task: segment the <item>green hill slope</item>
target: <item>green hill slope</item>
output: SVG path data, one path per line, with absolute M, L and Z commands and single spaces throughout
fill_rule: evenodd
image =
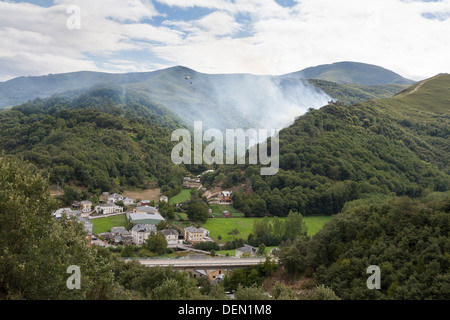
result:
M 147 187 L 152 180 L 162 185 L 174 180 L 182 180 L 184 170 L 173 165 L 169 155 L 174 144 L 170 140 L 171 131 L 181 126 L 180 122 L 171 112 L 139 95 L 119 88 L 107 87 L 97 87 L 84 92 L 78 93 L 72 92 L 72 97 L 54 97 L 46 99 L 37 99 L 22 105 L 0 112 L 0 150 L 6 153 L 15 155 L 36 165 L 50 176 L 50 182 L 72 182 L 93 192 L 96 190 L 105 191 L 117 190 L 124 186 Z
M 304 113 L 310 108 L 319 108 L 332 99 L 350 104 L 376 98 L 383 98 L 393 95 L 406 88 L 396 83 L 411 83 L 392 72 L 376 66 L 353 63 L 332 64 L 334 77 L 321 77 L 319 72 L 323 67 L 315 67 L 305 71 L 278 76 L 271 76 L 244 74 L 206 74 L 181 66 L 150 72 L 119 74 L 112 74 L 96 72 L 78 72 L 37 77 L 21 77 L 0 83 L 0 109 L 17 105 L 39 97 L 46 98 L 55 95 L 65 95 L 67 91 L 86 89 L 96 85 L 116 86 L 126 90 L 132 90 L 175 113 L 187 127 L 192 127 L 195 121 L 203 121 L 205 127 L 221 129 L 238 128 L 282 128 L 292 123 L 295 117 Z M 350 86 L 347 82 L 355 83 Z
M 398 94 L 394 99 L 400 102 L 403 106 L 407 106 L 409 108 L 415 108 L 419 110 L 443 114 L 448 114 L 450 107 L 450 74 L 440 74 L 436 76 L 422 81 Z
M 381 67 L 369 64 L 345 61 L 331 64 L 321 65 L 314 67 L 307 68 L 296 73 L 295 74 L 307 79 L 317 79 L 340 83 L 348 83 L 359 84 L 368 86 L 384 84 L 400 84 L 409 85 L 414 83 L 414 81 L 406 79 L 396 73 Z
M 318 110 L 312 110 L 299 118 L 290 126 L 280 131 L 280 170 L 275 176 L 260 176 L 256 166 L 224 167 L 203 178 L 205 186 L 212 185 L 216 176 L 223 172 L 230 177 L 224 178 L 222 182 L 225 188 L 244 183 L 248 177 L 253 193 L 235 193 L 235 207 L 248 214 L 261 215 L 268 213 L 283 216 L 293 209 L 307 215 L 318 214 L 331 214 L 339 212 L 346 202 L 358 199 L 371 199 L 376 202 L 386 198 L 393 194 L 414 197 L 430 191 L 447 191 L 450 187 L 450 122 L 448 102 L 450 91 L 441 90 L 450 84 L 450 77 L 442 76 L 428 81 L 418 90 L 408 96 L 374 100 L 348 106 L 337 104 L 330 104 Z M 433 96 L 433 101 L 429 102 L 428 95 Z M 238 169 L 243 169 L 246 173 L 240 173 Z
M 391 97 L 408 88 L 408 85 L 396 84 L 390 84 L 367 86 L 356 84 L 342 84 L 325 80 L 311 79 L 307 81 L 316 87 L 320 88 L 335 100 L 347 104 L 351 104 L 358 103 L 373 99 L 384 98 Z

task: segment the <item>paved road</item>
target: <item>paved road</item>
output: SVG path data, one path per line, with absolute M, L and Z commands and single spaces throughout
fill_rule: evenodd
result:
M 232 267 L 244 267 L 257 265 L 264 262 L 266 258 L 264 257 L 259 257 L 257 258 L 220 258 L 198 259 L 137 259 L 137 261 L 146 266 L 152 267 L 159 266 L 165 267 L 184 268 L 216 268 L 223 267 L 221 268 Z

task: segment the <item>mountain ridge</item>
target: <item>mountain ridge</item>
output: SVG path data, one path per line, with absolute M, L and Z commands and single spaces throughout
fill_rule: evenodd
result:
M 0 108 L 4 107 L 17 105 L 38 97 L 43 98 L 69 90 L 85 88 L 100 83 L 112 83 L 118 85 L 131 84 L 146 81 L 152 78 L 158 79 L 163 75 L 176 73 L 182 77 L 187 76 L 192 77 L 200 76 L 212 79 L 215 77 L 221 79 L 227 78 L 236 79 L 248 77 L 282 79 L 321 79 L 321 77 L 316 77 L 317 72 L 310 72 L 313 70 L 321 70 L 327 66 L 343 66 L 344 63 L 349 69 L 352 66 L 358 66 L 358 68 L 376 68 L 384 70 L 390 74 L 394 72 L 377 66 L 352 62 L 342 62 L 328 65 L 307 68 L 299 71 L 278 76 L 264 75 L 259 76 L 246 73 L 226 74 L 212 74 L 202 73 L 184 66 L 176 66 L 158 70 L 145 72 L 117 73 L 109 73 L 94 71 L 81 71 L 39 76 L 24 76 L 15 78 L 4 82 L 0 82 Z M 345 81 L 337 79 L 336 83 L 345 83 Z M 406 84 L 411 84 L 414 82 L 409 79 Z M 359 84 L 366 85 L 365 83 L 360 82 Z
M 325 64 L 307 68 L 284 76 L 286 77 L 293 76 L 298 76 L 309 79 L 314 79 L 325 80 L 345 84 L 353 83 L 367 86 L 385 84 L 401 84 L 410 85 L 414 83 L 415 81 L 407 79 L 392 71 L 376 65 L 358 62 L 344 61 L 330 64 Z

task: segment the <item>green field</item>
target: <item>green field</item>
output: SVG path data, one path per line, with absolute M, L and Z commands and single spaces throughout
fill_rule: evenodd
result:
M 236 209 L 232 206 L 230 205 L 226 205 L 212 204 L 211 203 L 210 208 L 212 211 L 212 215 L 215 217 L 223 217 L 222 211 L 229 211 L 232 217 L 244 217 L 244 214 Z
M 312 236 L 322 229 L 323 225 L 327 222 L 331 220 L 333 218 L 330 216 L 313 216 L 309 217 L 304 217 L 305 223 L 308 229 L 308 236 Z
M 220 234 L 221 240 L 223 242 L 231 241 L 235 238 L 240 238 L 247 239 L 248 235 L 252 232 L 253 224 L 254 219 L 262 219 L 260 218 L 210 218 L 202 227 L 210 231 L 210 236 L 216 240 Z M 305 223 L 308 229 L 308 235 L 312 236 L 313 235 L 318 232 L 327 221 L 331 220 L 331 216 L 314 216 L 312 217 L 304 217 Z M 234 236 L 229 233 L 234 229 L 239 230 L 239 234 Z M 280 218 L 282 221 L 286 218 Z
M 126 228 L 128 224 L 125 213 L 120 215 L 119 215 L 103 218 L 93 219 L 89 220 L 93 223 L 93 233 L 96 234 L 102 233 L 110 231 L 112 227 L 117 227 L 122 226 Z
M 190 189 L 182 189 L 178 194 L 174 196 L 169 199 L 169 203 L 174 204 L 182 203 L 183 202 L 189 199 L 191 195 L 190 193 Z

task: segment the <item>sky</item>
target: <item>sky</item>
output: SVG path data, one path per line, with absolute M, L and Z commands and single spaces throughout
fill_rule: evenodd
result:
M 450 74 L 450 0 L 201 0 L 58 0 L 0 1 L 0 82 L 21 76 L 34 76 L 85 70 L 117 73 L 150 71 L 182 65 L 204 73 L 242 73 L 277 75 L 298 71 L 307 67 L 342 61 L 354 61 L 378 65 L 396 72 L 409 79 L 421 80 L 443 72 Z

